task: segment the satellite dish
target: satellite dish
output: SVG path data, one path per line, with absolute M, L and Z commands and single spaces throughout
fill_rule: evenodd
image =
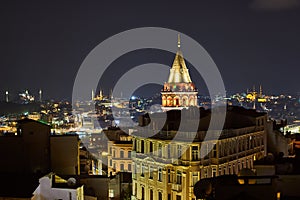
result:
M 68 186 L 75 186 L 76 184 L 76 179 L 71 177 L 71 179 L 70 177 L 67 181 Z

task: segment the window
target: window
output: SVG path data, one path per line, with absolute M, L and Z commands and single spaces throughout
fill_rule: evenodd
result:
M 204 178 L 207 178 L 208 176 L 207 169 L 205 167 L 204 172 Z
M 145 190 L 143 186 L 142 188 L 142 196 L 141 200 L 145 200 Z
M 161 157 L 162 157 L 162 144 L 160 142 L 158 145 L 158 156 Z
M 192 146 L 192 161 L 197 161 L 198 159 L 198 152 L 199 154 L 198 146 Z
M 134 187 L 135 185 L 134 190 L 134 195 L 137 195 L 137 183 L 135 183 Z
M 128 171 L 131 171 L 131 164 L 128 164 Z
M 143 163 L 141 166 L 141 176 L 145 177 L 144 176 L 145 170 L 145 165 Z
M 171 183 L 171 170 L 170 169 L 166 170 L 168 171 L 168 183 Z
M 181 158 L 182 152 L 182 148 L 179 144 L 177 147 L 177 157 L 180 158 Z
M 133 151 L 137 151 L 138 153 L 137 148 L 137 144 L 136 140 L 134 140 L 133 145 Z
M 212 177 L 216 177 L 216 170 L 217 172 L 216 168 L 212 168 Z
M 114 190 L 113 189 L 109 189 L 109 198 L 114 198 Z
M 162 200 L 162 192 L 158 192 L 158 200 Z
M 110 160 L 110 166 L 112 166 L 112 160 Z
M 120 171 L 124 171 L 124 164 L 120 164 Z
M 208 159 L 209 157 L 209 144 L 207 144 L 209 143 L 205 144 L 205 148 L 206 146 L 205 150 L 205 154 L 204 159 Z
M 120 158 L 124 158 L 124 151 L 122 149 L 120 152 Z
M 115 150 L 113 150 L 113 157 L 116 157 Z
M 131 151 L 128 151 L 128 158 L 131 158 Z
M 177 184 L 181 184 L 182 182 L 182 172 L 181 171 L 177 171 L 176 178 L 176 182 Z
M 144 153 L 144 140 L 141 140 L 141 153 Z
M 135 176 L 136 172 L 136 165 L 134 163 L 132 167 L 133 167 L 133 173 Z
M 192 172 L 192 186 L 194 186 L 198 181 L 198 172 Z
M 168 157 L 166 158 L 171 158 L 171 145 L 169 143 L 167 146 L 168 150 L 167 148 L 168 152 L 168 156 L 167 154 Z
M 180 195 L 176 195 L 176 200 L 181 200 L 181 196 Z
M 149 179 L 153 179 L 153 170 L 154 170 L 152 166 L 150 166 L 149 169 Z
M 150 189 L 150 200 L 153 200 L 153 191 L 154 190 Z
M 162 168 L 158 168 L 158 181 L 162 181 Z
M 213 144 L 213 158 L 217 158 L 217 144 Z
M 151 141 L 149 144 L 149 152 L 152 153 L 153 151 L 153 143 Z

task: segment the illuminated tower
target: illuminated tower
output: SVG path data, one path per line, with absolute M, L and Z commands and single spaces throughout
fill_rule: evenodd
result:
M 198 92 L 193 82 L 192 82 L 181 51 L 180 46 L 181 46 L 180 39 L 180 35 L 178 35 L 178 49 L 169 75 L 168 82 L 165 82 L 163 88 L 161 92 L 162 98 L 162 109 L 166 111 L 173 109 L 181 109 L 185 107 L 194 106 L 198 106 L 197 100 L 197 96 Z

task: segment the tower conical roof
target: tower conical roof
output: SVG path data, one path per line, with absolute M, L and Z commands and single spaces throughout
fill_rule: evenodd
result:
M 180 35 L 178 35 L 178 49 L 175 58 L 173 62 L 172 68 L 170 70 L 170 74 L 168 79 L 168 83 L 190 83 L 192 82 L 187 68 L 184 60 L 183 55 L 180 48 Z

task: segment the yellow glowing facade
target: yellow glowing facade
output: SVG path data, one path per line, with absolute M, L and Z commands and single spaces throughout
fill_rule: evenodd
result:
M 252 169 L 254 160 L 263 157 L 266 151 L 266 142 L 264 124 L 263 126 L 264 117 L 257 119 L 262 122 L 257 126 L 230 130 L 225 130 L 227 137 L 219 140 L 199 141 L 188 144 L 184 142 L 153 138 L 134 137 L 133 144 L 133 199 L 154 200 L 195 200 L 196 198 L 193 193 L 194 185 L 202 178 L 208 178 L 222 175 L 237 174 L 244 168 Z M 205 150 L 213 148 L 208 152 Z M 187 133 L 182 133 L 189 137 Z

